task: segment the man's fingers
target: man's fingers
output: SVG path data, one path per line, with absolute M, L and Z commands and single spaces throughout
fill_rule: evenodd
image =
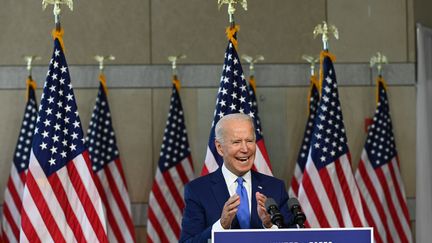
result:
M 259 192 L 256 193 L 257 204 L 260 206 L 265 207 L 265 203 L 267 199 L 267 197 L 263 194 Z
M 227 201 L 224 206 L 224 210 L 227 214 L 231 215 L 235 215 L 237 211 L 237 207 L 238 207 L 240 203 L 240 199 L 238 195 L 236 194 L 232 195 Z
M 267 198 L 265 195 L 259 192 L 256 192 L 256 196 L 257 200 L 264 200 L 264 202 Z
M 234 202 L 240 198 L 239 195 L 235 194 L 229 198 L 226 202 L 226 204 L 230 204 Z
M 229 205 L 228 204 L 225 208 L 227 212 L 230 212 L 234 210 L 238 210 L 237 209 L 240 203 L 238 202 L 234 202 L 236 203 L 233 203 Z
M 240 202 L 240 197 L 236 194 L 235 194 L 229 198 L 226 202 L 224 206 L 224 207 L 228 207 L 232 208 L 233 205 L 235 205 L 234 207 L 238 206 Z

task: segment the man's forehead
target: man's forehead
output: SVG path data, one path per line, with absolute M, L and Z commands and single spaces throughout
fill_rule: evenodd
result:
M 250 120 L 240 119 L 227 119 L 229 120 L 225 120 L 223 124 L 224 127 L 252 127 L 253 125 L 253 124 Z

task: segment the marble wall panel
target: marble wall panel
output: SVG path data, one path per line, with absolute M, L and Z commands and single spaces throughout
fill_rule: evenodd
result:
M 74 1 L 74 11 L 70 11 L 66 6 L 62 6 L 61 19 L 62 26 L 65 30 L 64 39 L 67 59 L 70 64 L 94 64 L 93 56 L 97 54 L 107 55 L 112 54 L 117 57 L 116 64 L 148 64 L 150 60 L 150 25 L 148 20 L 150 19 L 149 0 L 116 1 L 112 0 L 105 1 Z M 29 0 L 19 1 L 8 0 L 1 3 L 0 15 L 4 24 L 0 25 L 0 32 L 2 36 L 0 43 L 0 52 L 2 56 L 0 65 L 22 65 L 22 55 L 40 55 L 43 59 L 42 63 L 48 63 L 52 53 L 53 44 L 51 36 L 51 31 L 54 26 L 54 17 L 52 11 L 52 6 L 48 6 L 46 10 L 42 11 L 41 1 L 33 1 Z
M 408 44 L 407 33 L 408 25 L 407 21 L 406 0 L 393 0 L 373 1 L 355 0 L 351 1 L 337 0 L 327 1 L 328 22 L 335 25 L 339 30 L 340 40 L 330 39 L 330 49 L 337 57 L 339 62 L 368 62 L 371 56 L 378 51 L 382 52 L 389 58 L 390 62 L 408 62 L 407 50 Z
M 248 2 L 248 9 L 246 13 L 239 5 L 235 14 L 235 21 L 242 27 L 238 34 L 240 54 L 247 53 L 251 55 L 263 54 L 267 63 L 284 63 L 301 62 L 301 54 L 306 53 L 317 53 L 320 49 L 320 43 L 312 38 L 313 27 L 325 17 L 325 1 L 308 0 L 299 2 L 291 0 L 269 0 L 263 1 Z M 223 6 L 218 12 L 216 2 L 193 0 L 186 4 L 180 1 L 168 0 L 151 1 L 151 10 L 153 14 L 151 19 L 152 27 L 152 63 L 166 63 L 166 56 L 184 52 L 188 57 L 184 63 L 199 63 L 206 64 L 223 62 L 223 55 L 226 45 L 225 28 L 228 24 L 227 6 Z

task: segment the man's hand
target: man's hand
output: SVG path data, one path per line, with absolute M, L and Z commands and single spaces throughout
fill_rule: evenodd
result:
M 272 224 L 270 215 L 267 212 L 265 207 L 265 203 L 267 199 L 267 197 L 263 194 L 259 192 L 256 192 L 257 207 L 257 211 L 260 218 L 264 227 L 267 228 L 271 228 L 273 224 Z
M 220 220 L 221 226 L 225 229 L 229 229 L 231 228 L 231 224 L 233 220 L 236 215 L 238 209 L 237 209 L 240 203 L 240 199 L 239 195 L 235 194 L 229 198 L 224 205 Z

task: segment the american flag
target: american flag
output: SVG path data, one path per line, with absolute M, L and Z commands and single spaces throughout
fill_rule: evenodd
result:
M 217 152 L 214 141 L 215 139 L 215 126 L 219 120 L 221 118 L 225 115 L 236 113 L 245 113 L 253 118 L 256 130 L 257 149 L 255 157 L 254 168 L 257 171 L 268 175 L 272 175 L 269 161 L 270 161 L 264 145 L 262 134 L 258 122 L 259 118 L 255 111 L 252 107 L 252 103 L 247 85 L 236 49 L 237 42 L 236 38 L 236 34 L 238 30 L 238 26 L 232 28 L 228 26 L 227 35 L 229 40 L 225 55 L 225 59 L 216 102 L 216 107 L 209 138 L 205 162 L 203 169 L 201 173 L 203 175 L 210 173 L 218 169 L 223 164 L 223 159 Z
M 251 102 L 251 108 L 254 114 L 255 114 L 256 126 L 257 132 L 261 134 L 261 139 L 257 140 L 257 146 L 259 147 L 261 154 L 265 155 L 264 157 L 266 164 L 261 165 L 264 167 L 263 171 L 270 171 L 270 175 L 272 170 L 271 165 L 266 148 L 263 135 L 260 118 L 259 119 L 258 112 L 258 105 L 256 95 L 256 83 L 254 75 L 249 76 L 248 90 L 249 88 L 249 94 Z
M 344 126 L 342 112 L 338 95 L 336 76 L 332 61 L 334 57 L 325 50 L 321 54 L 321 97 L 315 119 L 311 141 L 311 146 L 299 190 L 298 196 L 307 218 L 306 225 L 310 227 L 322 228 L 337 227 L 361 227 L 364 222 L 364 216 L 359 192 L 353 175 L 350 156 Z
M 314 126 L 314 123 L 319 101 L 318 81 L 315 75 L 312 75 L 310 79 L 310 85 L 308 97 L 308 116 L 304 134 L 302 142 L 298 156 L 297 161 L 294 172 L 291 182 L 289 190 L 289 197 L 298 197 L 298 192 L 299 186 L 302 180 L 303 173 L 308 157 L 312 135 L 312 130 Z
M 161 242 L 165 243 L 174 242 L 178 242 L 180 235 L 183 210 L 185 205 L 183 195 L 184 185 L 194 178 L 194 172 L 186 130 L 183 110 L 179 94 L 179 81 L 174 77 L 169 111 L 163 138 L 158 165 L 149 200 L 147 231 L 147 242 Z
M 37 115 L 37 103 L 35 97 L 35 92 L 36 82 L 29 77 L 27 81 L 27 101 L 24 113 L 24 117 L 22 122 L 17 144 L 16 146 L 10 174 L 5 191 L 3 208 L 2 229 L 3 240 L 6 242 L 18 242 L 20 230 L 22 202 L 23 190 L 26 178 L 26 174 L 29 164 L 33 133 L 35 128 Z
M 362 198 L 363 208 L 365 215 L 367 225 L 374 228 L 374 234 L 375 242 L 379 243 L 384 242 L 412 242 L 412 236 L 410 228 L 409 217 L 404 188 L 399 167 L 399 162 L 397 154 L 390 115 L 385 82 L 382 77 L 378 77 L 377 82 L 377 104 L 372 124 L 368 127 L 368 134 L 364 148 L 361 155 L 361 159 L 355 176 Z
M 106 80 L 104 74 L 100 74 L 100 84 L 98 94 L 87 134 L 86 140 L 93 171 L 96 175 L 95 181 L 105 207 L 107 223 L 107 228 L 108 238 L 110 242 L 135 242 L 135 235 L 131 212 L 131 206 L 125 178 L 123 171 L 111 118 L 111 114 L 107 98 Z
M 34 133 L 29 166 L 23 196 L 23 207 L 21 214 L 20 242 L 108 242 L 107 238 L 103 204 L 95 184 L 88 152 L 85 147 L 83 133 L 69 74 L 67 63 L 58 36 L 54 41 L 54 49 L 41 99 L 36 126 Z

